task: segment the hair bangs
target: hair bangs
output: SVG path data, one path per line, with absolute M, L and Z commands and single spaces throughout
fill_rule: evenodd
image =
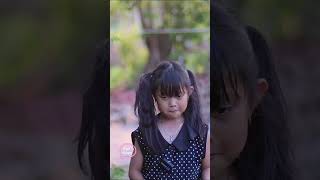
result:
M 158 84 L 156 84 L 157 90 L 159 90 L 161 95 L 170 96 L 168 97 L 178 96 L 185 93 L 184 91 L 184 87 L 187 87 L 188 83 L 186 79 L 180 74 L 174 71 L 167 71 L 167 72 L 163 74 L 160 78 L 158 82 Z
M 240 97 L 239 90 L 239 72 L 235 67 L 234 65 L 230 65 L 230 63 L 227 64 L 223 59 L 218 59 L 220 60 L 215 60 L 213 70 L 213 79 L 212 81 L 214 86 L 212 95 L 213 94 L 212 98 L 213 106 L 213 111 L 218 111 L 219 109 L 228 105 L 238 98 Z

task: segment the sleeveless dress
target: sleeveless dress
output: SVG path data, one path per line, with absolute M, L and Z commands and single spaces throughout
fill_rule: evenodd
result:
M 145 180 L 178 180 L 182 179 L 195 180 L 201 179 L 202 171 L 202 167 L 201 163 L 205 156 L 206 144 L 206 140 L 209 126 L 205 125 L 206 132 L 204 138 L 201 138 L 199 134 L 187 123 L 189 122 L 184 122 L 177 136 L 171 144 L 166 141 L 157 127 L 155 131 L 160 139 L 161 146 L 159 149 L 160 153 L 153 153 L 150 147 L 147 146 L 145 139 L 139 126 L 135 131 L 134 130 L 131 134 L 132 143 L 134 144 L 136 138 L 139 145 L 143 155 L 143 161 L 142 174 Z

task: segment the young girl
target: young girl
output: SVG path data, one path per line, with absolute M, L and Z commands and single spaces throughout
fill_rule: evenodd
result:
M 289 141 L 285 106 L 278 79 L 272 61 L 270 51 L 265 40 L 257 30 L 251 27 L 243 26 L 239 23 L 222 8 L 213 3 L 212 5 L 213 19 L 213 53 L 211 76 L 212 83 L 211 111 L 213 114 L 213 134 L 211 162 L 213 170 L 212 177 L 215 180 L 292 180 L 293 178 L 291 165 L 292 161 L 292 155 L 289 146 Z
M 129 170 L 129 177 L 134 180 L 151 179 L 170 179 L 174 180 L 179 179 L 199 179 L 210 180 L 210 162 L 209 151 L 210 145 L 208 145 L 208 126 L 202 122 L 200 114 L 200 107 L 198 91 L 194 75 L 191 71 L 186 69 L 178 63 L 171 61 L 164 61 L 154 70 L 142 76 L 136 94 L 135 111 L 139 119 L 139 127 L 131 134 L 132 142 L 136 148 L 136 152 L 131 160 Z M 157 114 L 156 110 L 160 111 Z

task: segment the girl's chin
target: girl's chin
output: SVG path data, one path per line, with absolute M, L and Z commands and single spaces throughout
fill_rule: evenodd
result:
M 226 173 L 228 173 L 228 170 L 232 163 L 227 160 L 221 155 L 216 155 L 212 158 L 211 162 L 212 166 L 212 176 L 214 177 L 218 177 L 222 176 Z
M 165 115 L 168 119 L 172 119 L 179 118 L 183 115 L 177 111 L 173 112 L 169 112 L 165 113 Z

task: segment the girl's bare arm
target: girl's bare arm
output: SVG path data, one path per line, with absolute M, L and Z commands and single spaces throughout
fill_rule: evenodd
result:
M 136 139 L 134 143 L 134 144 L 136 148 L 136 153 L 131 159 L 129 167 L 129 176 L 130 180 L 142 180 L 144 179 L 142 174 L 141 172 L 143 164 L 143 156 L 141 150 L 137 141 Z
M 202 179 L 205 180 L 210 180 L 210 133 L 207 137 L 206 146 L 205 158 L 202 161 Z

